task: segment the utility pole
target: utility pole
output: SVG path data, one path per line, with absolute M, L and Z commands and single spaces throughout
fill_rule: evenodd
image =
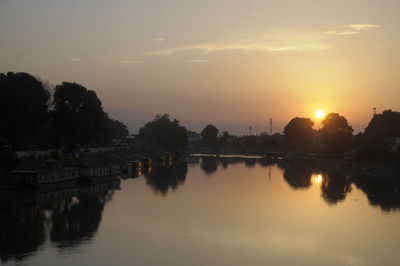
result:
M 250 137 L 252 134 L 252 127 L 251 126 L 249 127 Z
M 272 118 L 270 118 L 269 126 L 270 124 L 269 132 L 272 137 Z

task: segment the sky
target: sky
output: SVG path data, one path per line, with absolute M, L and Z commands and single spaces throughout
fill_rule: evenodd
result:
M 357 132 L 365 128 L 372 116 L 374 106 L 379 113 L 387 109 L 400 110 L 400 15 L 400 1 L 394 0 L 217 0 L 187 1 L 181 0 L 105 1 L 101 0 L 69 1 L 47 0 L 0 0 L 0 72 L 27 72 L 55 85 L 65 81 L 73 81 L 97 92 L 105 109 L 112 117 L 126 123 L 133 133 L 159 113 L 168 113 L 190 129 L 199 132 L 209 123 L 233 134 L 248 134 L 251 125 L 254 134 L 267 131 L 269 118 L 273 118 L 273 132 L 281 132 L 290 119 L 296 117 L 309 117 L 318 123 L 314 113 L 319 109 L 344 115 Z

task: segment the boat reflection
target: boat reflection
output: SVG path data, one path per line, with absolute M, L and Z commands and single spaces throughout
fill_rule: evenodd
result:
M 32 192 L 16 190 L 14 191 L 6 190 L 0 192 L 0 253 L 1 261 L 4 262 L 11 260 L 20 261 L 30 256 L 41 246 L 48 241 L 61 250 L 65 248 L 71 248 L 78 247 L 83 241 L 90 241 L 95 235 L 100 224 L 103 210 L 106 203 L 110 201 L 115 190 L 120 188 L 120 180 L 115 178 L 111 180 L 109 179 L 101 183 L 91 185 L 93 186 L 69 188 L 62 190 L 43 192 Z

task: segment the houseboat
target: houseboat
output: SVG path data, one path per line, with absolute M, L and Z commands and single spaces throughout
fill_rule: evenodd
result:
M 132 172 L 139 172 L 143 170 L 143 163 L 139 160 L 136 160 L 128 162 L 129 171 Z
M 99 164 L 95 165 L 85 165 L 80 167 L 80 177 L 82 181 L 91 181 L 94 179 L 106 177 L 114 177 L 117 175 L 121 174 L 121 169 L 119 165 L 115 164 Z
M 80 177 L 79 169 L 71 167 L 69 168 L 55 168 L 47 169 L 29 170 L 13 171 L 13 176 L 11 180 L 12 184 L 18 186 L 22 187 L 43 188 L 45 187 L 49 189 L 55 189 L 66 185 L 67 184 L 75 183 Z

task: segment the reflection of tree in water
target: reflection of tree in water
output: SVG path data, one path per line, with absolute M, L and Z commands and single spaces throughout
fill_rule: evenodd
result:
M 285 180 L 289 185 L 291 187 L 295 189 L 306 189 L 310 187 L 311 185 L 311 177 L 313 172 L 312 168 L 304 165 L 295 163 L 291 163 L 287 164 L 282 163 L 281 162 L 280 167 L 284 169 L 284 173 L 283 176 Z
M 45 242 L 45 236 L 44 215 L 38 208 L 22 207 L 12 207 L 0 209 L 0 251 L 1 261 L 4 262 L 13 259 L 17 261 L 25 259 L 33 252 L 37 250 L 39 246 Z
M 351 183 L 346 176 L 333 171 L 322 175 L 323 177 L 321 185 L 321 195 L 325 201 L 329 204 L 336 204 L 340 201 L 343 201 L 346 197 L 347 193 L 351 192 Z
M 202 170 L 208 175 L 212 175 L 213 173 L 217 171 L 218 165 L 218 161 L 216 157 L 208 156 L 204 157 L 202 157 L 200 167 L 201 165 Z
M 223 167 L 222 168 L 226 170 L 228 168 L 229 164 L 228 158 L 221 157 L 219 160 L 219 164 Z
M 357 188 L 361 189 L 366 195 L 371 205 L 375 205 L 380 207 L 383 211 L 387 212 L 396 210 L 400 210 L 400 186 L 398 183 L 388 182 L 381 180 L 362 177 L 361 178 L 357 178 L 354 182 Z
M 37 250 L 39 246 L 44 244 L 46 240 L 47 230 L 50 230 L 50 240 L 55 243 L 57 247 L 62 248 L 77 247 L 83 240 L 90 240 L 98 230 L 105 203 L 111 199 L 114 190 L 119 187 L 120 181 L 116 180 L 112 182 L 94 185 L 90 187 L 56 191 L 42 194 L 14 192 L 11 196 L 14 200 L 14 205 L 7 199 L 0 198 L 2 204 L 10 207 L 0 209 L 0 253 L 2 261 L 14 260 L 23 260 Z M 69 195 L 56 200 L 59 195 L 64 193 Z
M 244 159 L 244 160 L 246 167 L 251 168 L 253 168 L 257 162 L 257 159 L 253 158 L 248 158 Z
M 169 189 L 175 190 L 178 186 L 183 184 L 185 181 L 188 169 L 186 163 L 182 162 L 174 163 L 171 167 L 158 167 L 154 169 L 148 174 L 145 174 L 146 182 L 156 193 L 160 193 L 165 196 L 168 193 Z
M 52 217 L 53 227 L 50 236 L 52 242 L 56 243 L 56 246 L 60 248 L 73 247 L 79 245 L 82 240 L 86 239 L 90 239 L 97 230 L 100 223 L 105 202 L 104 195 L 99 195 L 98 199 L 92 195 L 88 194 L 86 195 L 82 195 L 76 198 L 69 198 L 61 202 L 58 208 L 52 212 Z

